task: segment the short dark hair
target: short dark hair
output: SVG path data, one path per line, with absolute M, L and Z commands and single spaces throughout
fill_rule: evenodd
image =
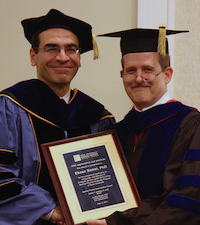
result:
M 33 35 L 32 40 L 32 46 L 31 46 L 35 51 L 36 55 L 38 53 L 38 49 L 37 48 L 39 47 L 40 41 L 39 34 L 35 34 L 37 35 Z
M 169 54 L 164 55 L 166 56 L 158 54 L 158 59 L 161 66 L 163 72 L 167 67 L 171 66 L 170 65 L 170 58 Z

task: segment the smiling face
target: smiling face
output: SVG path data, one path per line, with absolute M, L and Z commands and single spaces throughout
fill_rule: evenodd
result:
M 170 81 L 173 72 L 171 67 L 167 67 L 163 72 L 159 62 L 158 53 L 154 52 L 146 52 L 142 53 L 130 53 L 123 56 L 123 71 L 121 71 L 121 76 L 122 76 L 125 89 L 126 92 L 132 101 L 136 106 L 140 110 L 144 108 L 153 105 L 157 101 L 164 95 L 167 90 L 167 85 Z M 141 76 L 137 76 L 135 82 L 125 82 L 123 74 L 132 71 L 138 75 L 140 75 L 150 70 L 156 74 L 160 73 L 153 81 L 149 82 L 144 82 Z
M 37 54 L 32 47 L 30 51 L 31 62 L 32 66 L 36 66 L 37 70 L 37 77 L 42 81 L 48 85 L 57 95 L 62 96 L 67 93 L 69 89 L 71 80 L 73 79 L 77 72 L 79 67 L 81 66 L 80 61 L 80 54 L 67 55 L 64 49 L 68 46 L 75 46 L 79 47 L 79 41 L 76 35 L 70 31 L 65 29 L 59 28 L 54 28 L 43 31 L 39 35 L 39 49 Z M 63 49 L 56 55 L 52 55 L 42 50 L 45 46 L 56 46 Z

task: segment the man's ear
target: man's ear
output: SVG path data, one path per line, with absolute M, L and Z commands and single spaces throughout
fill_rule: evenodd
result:
M 123 70 L 121 70 L 120 72 L 121 78 L 123 74 Z
M 78 56 L 79 58 L 79 67 L 81 67 L 81 57 L 80 52 Z
M 36 61 L 36 54 L 34 49 L 32 47 L 30 50 L 30 55 L 31 65 L 34 66 L 37 64 Z
M 167 84 L 171 81 L 173 73 L 173 71 L 172 67 L 167 67 L 164 72 L 165 74 L 165 83 Z

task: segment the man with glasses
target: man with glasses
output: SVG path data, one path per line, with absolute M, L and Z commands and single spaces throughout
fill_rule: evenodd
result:
M 180 32 L 167 30 L 162 25 L 159 30 L 141 29 L 137 29 L 107 34 L 101 36 L 121 37 L 122 68 L 121 74 L 125 89 L 129 97 L 134 104 L 133 109 L 127 114 L 123 120 L 117 124 L 116 129 L 123 147 L 125 154 L 142 201 L 141 206 L 122 212 L 116 212 L 111 215 L 105 220 L 88 220 L 87 225 L 123 225 L 155 225 L 200 224 L 200 157 L 200 115 L 198 111 L 170 98 L 169 94 L 167 90 L 167 85 L 171 80 L 173 71 L 170 65 L 167 40 L 165 34 L 175 34 Z
M 80 60 L 80 54 L 88 51 L 94 49 L 95 57 L 97 56 L 92 40 L 91 26 L 83 21 L 67 16 L 56 10 L 52 9 L 45 16 L 23 20 L 22 23 L 24 30 L 25 36 L 32 46 L 30 50 L 31 65 L 36 66 L 38 79 L 34 79 L 21 82 L 5 90 L 0 93 L 0 185 L 0 225 L 13 225 L 50 224 L 54 223 L 61 224 L 65 224 L 63 216 L 45 161 L 40 146 L 43 143 L 106 130 L 110 125 L 114 123 L 114 117 L 105 109 L 103 105 L 76 89 L 71 90 L 70 84 L 81 65 Z

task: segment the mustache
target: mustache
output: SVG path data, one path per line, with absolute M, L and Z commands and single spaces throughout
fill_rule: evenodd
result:
M 150 84 L 144 83 L 145 82 L 141 83 L 135 83 L 135 82 L 131 84 L 132 89 L 133 88 L 142 87 L 150 87 Z

